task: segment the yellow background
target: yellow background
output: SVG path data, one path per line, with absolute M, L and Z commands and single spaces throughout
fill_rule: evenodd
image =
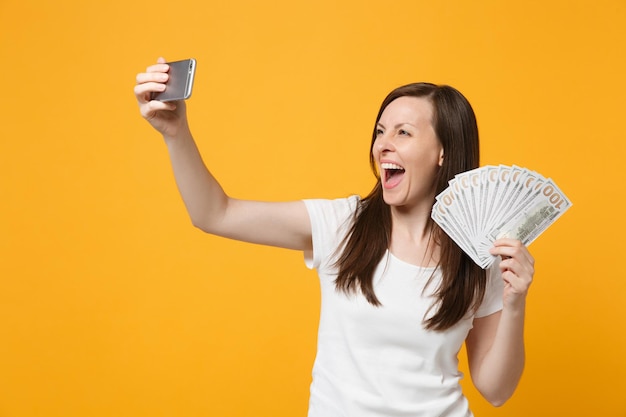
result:
M 367 163 L 371 127 L 381 100 L 393 87 L 413 81 L 448 83 L 460 89 L 475 107 L 482 136 L 482 164 L 518 164 L 553 178 L 575 205 L 530 247 L 538 265 L 528 304 L 527 333 L 528 365 L 517 393 L 502 409 L 491 408 L 465 379 L 464 386 L 476 416 L 626 416 L 626 278 L 624 274 L 624 144 L 626 8 L 625 0 L 475 2 L 318 0 L 309 2 L 233 0 L 225 1 L 66 1 L 0 0 L 0 22 L 0 417 L 192 416 L 305 416 L 315 346 L 320 297 L 315 273 L 304 268 L 301 253 L 242 244 L 202 234 L 191 226 L 174 184 L 162 139 L 141 119 L 132 92 L 135 75 L 162 55 L 171 60 L 196 57 L 198 64 L 196 83 L 189 107 L 192 128 L 207 162 L 230 195 L 243 198 L 282 200 L 367 193 L 374 182 Z

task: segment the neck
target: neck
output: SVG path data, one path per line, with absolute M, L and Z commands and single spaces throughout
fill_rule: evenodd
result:
M 432 238 L 432 233 L 433 223 L 430 217 L 431 211 L 430 206 L 421 210 L 414 209 L 410 210 L 405 210 L 401 207 L 391 207 L 392 227 L 390 247 L 390 251 L 397 257 L 415 265 L 424 266 L 436 266 L 439 255 L 439 249 Z
M 432 226 L 431 215 L 434 197 L 422 199 L 420 204 L 400 206 L 390 206 L 392 222 L 392 234 L 399 231 L 401 234 L 411 236 L 413 240 L 420 241 L 429 236 Z

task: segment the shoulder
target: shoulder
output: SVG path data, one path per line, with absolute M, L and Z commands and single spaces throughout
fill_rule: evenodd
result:
M 306 207 L 312 220 L 318 220 L 326 219 L 326 221 L 330 221 L 343 222 L 352 216 L 356 211 L 361 200 L 359 196 L 354 195 L 346 198 L 330 199 L 311 199 L 303 200 Z
M 346 198 L 332 199 L 315 199 L 303 200 L 309 214 L 311 225 L 311 231 L 313 250 L 312 255 L 307 253 L 307 266 L 316 268 L 322 265 L 333 265 L 333 257 L 353 223 L 353 219 L 361 200 L 359 196 L 354 195 Z
M 477 318 L 487 316 L 496 312 L 502 309 L 502 301 L 504 285 L 497 262 L 486 270 L 486 287 L 483 300 L 475 315 Z

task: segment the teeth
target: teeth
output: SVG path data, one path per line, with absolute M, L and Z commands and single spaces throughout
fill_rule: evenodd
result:
M 404 168 L 396 164 L 392 163 L 381 163 L 381 168 L 384 169 L 403 170 L 404 170 Z

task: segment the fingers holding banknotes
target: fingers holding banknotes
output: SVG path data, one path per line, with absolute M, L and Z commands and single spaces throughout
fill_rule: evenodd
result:
M 184 101 L 180 101 L 164 102 L 156 100 L 152 100 L 153 93 L 161 92 L 165 90 L 165 84 L 168 79 L 168 72 L 169 68 L 164 58 L 159 58 L 156 64 L 149 66 L 145 72 L 137 74 L 134 91 L 140 110 L 141 115 L 158 131 L 165 136 L 176 136 L 183 129 L 188 129 Z
M 504 292 L 504 300 L 505 306 L 513 307 L 519 302 L 523 302 L 525 297 L 532 282 L 534 274 L 534 259 L 526 247 L 521 241 L 514 239 L 503 238 L 495 241 L 492 248 L 490 249 L 490 253 L 495 256 L 501 256 L 502 260 L 499 265 L 505 285 Z

